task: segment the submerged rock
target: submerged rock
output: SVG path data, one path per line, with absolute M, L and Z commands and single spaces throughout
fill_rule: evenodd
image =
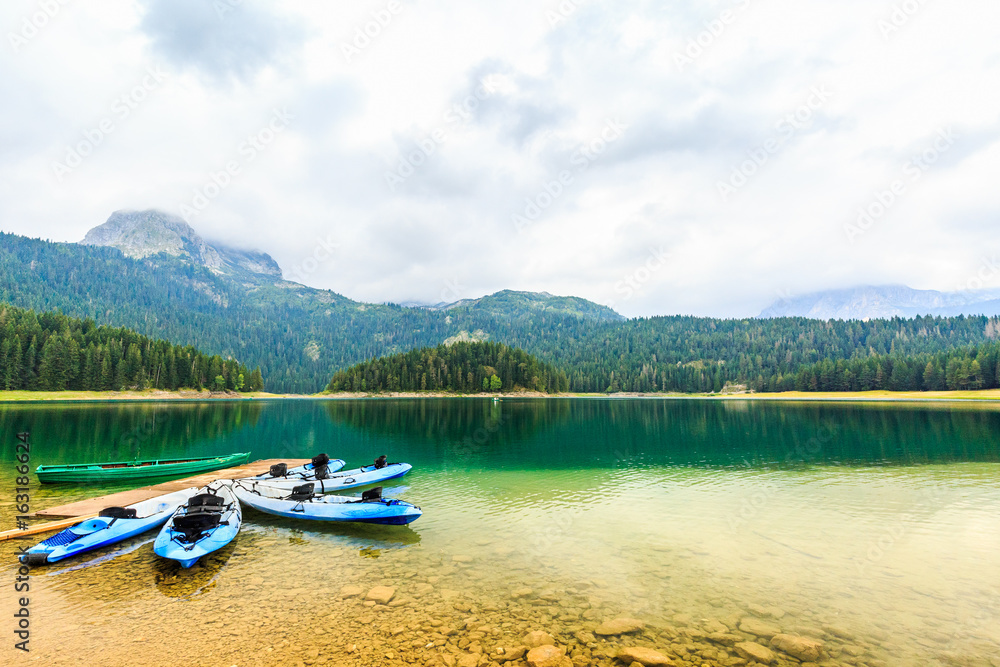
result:
M 742 631 L 760 637 L 768 639 L 776 635 L 781 633 L 781 628 L 775 625 L 758 619 L 753 617 L 745 617 L 740 621 L 739 628 Z
M 709 633 L 706 638 L 713 642 L 727 646 L 733 646 L 742 640 L 741 636 L 733 634 L 718 632 L 714 633 Z
M 527 654 L 527 662 L 530 667 L 563 667 L 567 663 L 572 664 L 572 661 L 565 657 L 563 649 L 558 648 L 550 645 L 544 645 L 531 649 Z
M 524 657 L 528 651 L 528 647 L 524 646 L 513 648 L 498 648 L 490 658 L 498 662 L 507 662 L 519 660 Z
M 645 623 L 641 620 L 630 618 L 617 618 L 612 620 L 601 623 L 594 631 L 595 634 L 603 636 L 612 636 L 637 632 L 645 628 Z
M 352 597 L 356 597 L 361 595 L 364 591 L 360 586 L 354 585 L 346 585 L 341 588 L 340 593 L 340 597 L 344 599 Z
M 387 586 L 376 586 L 368 591 L 366 597 L 366 601 L 372 601 L 378 604 L 388 604 L 395 595 L 395 589 Z
M 523 643 L 529 648 L 533 648 L 545 645 L 555 645 L 555 638 L 550 634 L 543 631 L 534 631 L 528 633 L 523 639 Z
M 730 629 L 724 624 L 716 619 L 704 619 L 702 622 L 702 628 L 708 633 L 727 633 Z
M 778 650 L 788 654 L 805 662 L 815 661 L 819 658 L 823 643 L 822 641 L 796 635 L 782 634 L 777 634 L 771 638 L 770 645 Z
M 749 660 L 754 660 L 763 664 L 771 664 L 776 658 L 775 653 L 766 647 L 754 642 L 740 642 L 735 645 L 736 652 L 742 657 Z
M 847 629 L 841 626 L 833 625 L 823 625 L 823 628 L 827 633 L 846 640 L 853 640 L 855 637 L 854 633 Z
M 619 650 L 616 658 L 630 665 L 637 662 L 646 667 L 668 667 L 673 665 L 672 661 L 666 656 L 650 648 L 636 647 L 627 647 Z

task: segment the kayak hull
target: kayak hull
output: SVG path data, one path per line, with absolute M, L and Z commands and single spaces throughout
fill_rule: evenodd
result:
M 201 473 L 244 464 L 249 460 L 250 453 L 237 453 L 224 456 L 183 459 L 173 459 L 62 465 L 41 465 L 37 467 L 35 473 L 41 483 L 77 483 L 101 481 L 115 481 L 161 477 Z
M 263 480 L 251 478 L 239 480 L 243 485 L 252 487 L 256 486 L 275 492 L 279 495 L 281 491 L 289 493 L 297 486 L 307 483 L 313 483 L 315 492 L 322 494 L 351 489 L 368 485 L 376 484 L 405 475 L 412 469 L 412 465 L 405 463 L 391 463 L 382 468 L 371 466 L 340 472 L 323 479 L 317 479 L 313 476 L 274 478 Z M 275 495 L 266 491 L 263 495 Z
M 393 525 L 404 525 L 413 522 L 423 514 L 420 508 L 401 500 L 384 498 L 365 500 L 346 496 L 324 495 L 317 495 L 307 500 L 290 500 L 285 497 L 268 497 L 268 494 L 279 495 L 275 489 L 249 489 L 241 482 L 235 482 L 233 489 L 240 502 L 259 511 L 274 515 L 288 518 L 317 521 L 340 522 L 354 522 Z
M 195 487 L 161 496 L 127 506 L 128 509 L 135 509 L 139 518 L 127 518 L 94 517 L 64 530 L 34 546 L 26 552 L 27 556 L 24 560 L 30 564 L 53 563 L 106 546 L 117 543 L 163 525 L 179 507 L 184 504 L 196 491 Z
M 187 512 L 188 506 L 181 506 L 171 515 L 154 542 L 154 552 L 161 557 L 177 561 L 183 568 L 190 568 L 201 558 L 229 544 L 239 532 L 242 521 L 242 513 L 239 501 L 228 485 L 224 483 L 215 483 L 197 490 L 197 494 L 214 493 L 222 497 L 224 501 L 224 509 L 221 514 L 219 525 L 206 532 L 203 536 L 192 542 L 185 541 L 184 532 L 174 529 L 174 521 Z

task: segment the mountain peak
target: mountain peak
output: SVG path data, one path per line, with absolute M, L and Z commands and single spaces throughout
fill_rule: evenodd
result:
M 1000 315 L 1000 293 L 996 290 L 967 290 L 951 292 L 943 292 L 932 290 L 916 290 L 903 285 L 865 285 L 856 287 L 821 291 L 780 299 L 759 313 L 761 318 L 785 317 L 803 317 L 826 320 L 836 319 L 851 320 L 862 320 L 898 317 L 908 318 L 923 315 L 951 316 L 964 315 Z
M 139 211 L 121 210 L 113 212 L 106 222 L 90 230 L 80 243 L 85 245 L 116 247 L 126 256 L 139 259 L 162 253 L 190 261 L 208 268 L 214 272 L 222 274 L 253 274 L 281 278 L 281 269 L 273 259 L 265 253 L 241 250 L 209 244 L 186 222 L 178 216 L 153 209 Z
M 547 292 L 532 292 L 511 290 L 507 289 L 480 298 L 469 298 L 449 303 L 442 303 L 425 307 L 432 310 L 445 311 L 461 308 L 468 308 L 483 312 L 501 313 L 543 311 L 555 314 L 572 315 L 585 319 L 604 321 L 620 321 L 626 319 L 609 307 L 589 301 L 580 297 L 564 296 L 555 296 Z

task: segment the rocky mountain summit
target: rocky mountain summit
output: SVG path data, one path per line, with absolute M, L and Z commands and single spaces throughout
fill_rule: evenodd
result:
M 221 245 L 214 245 L 207 242 L 180 217 L 156 210 L 151 209 L 142 211 L 114 211 L 106 222 L 90 230 L 80 244 L 86 245 L 114 247 L 122 251 L 126 256 L 139 259 L 161 254 L 177 257 L 206 267 L 218 274 L 238 276 L 255 276 L 281 279 L 282 273 L 277 263 L 267 253 L 241 250 Z

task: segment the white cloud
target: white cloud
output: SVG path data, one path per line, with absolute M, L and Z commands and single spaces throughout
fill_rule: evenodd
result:
M 63 2 L 58 13 L 15 50 L 9 39 L 40 6 L 33 0 L 17 0 L 0 8 L 8 44 L 0 52 L 0 82 L 7 93 L 0 128 L 0 226 L 7 231 L 75 242 L 117 208 L 160 207 L 174 213 L 231 160 L 241 171 L 191 222 L 204 236 L 268 251 L 286 268 L 312 255 L 318 238 L 338 240 L 334 257 L 309 274 L 308 282 L 358 299 L 436 302 L 444 292 L 465 298 L 508 287 L 578 295 L 614 305 L 625 314 L 752 315 L 778 295 L 867 282 L 907 283 L 915 287 L 949 289 L 966 281 L 995 247 L 997 205 L 992 181 L 1000 162 L 997 74 L 1000 51 L 993 34 L 1000 6 L 985 0 L 926 2 L 886 37 L 878 21 L 891 19 L 898 2 L 765 0 L 689 3 L 575 1 L 553 26 L 549 18 L 566 2 L 445 3 L 438 0 L 288 3 L 218 0 L 229 9 L 219 16 L 211 2 Z M 944 127 L 960 138 L 865 234 L 850 242 L 843 227 Z M 783 142 L 726 202 L 717 186 L 776 134 Z M 114 129 L 61 181 L 52 167 L 107 117 Z M 573 180 L 520 234 L 511 221 L 564 170 Z M 628 127 L 581 171 L 573 158 L 615 117 Z M 265 128 L 275 109 L 287 109 L 294 119 L 248 160 L 240 145 Z M 168 74 L 122 119 L 113 105 L 137 86 L 151 66 Z M 668 249 L 670 258 L 625 299 L 616 285 L 645 266 L 652 247 Z M 776 124 L 803 105 L 816 85 L 832 92 L 788 138 Z M 404 160 L 417 164 L 394 191 L 385 180 Z M 482 80 L 492 81 L 488 94 L 475 95 Z M 370 33 L 349 57 L 359 31 Z M 693 43 L 691 63 L 677 64 Z

